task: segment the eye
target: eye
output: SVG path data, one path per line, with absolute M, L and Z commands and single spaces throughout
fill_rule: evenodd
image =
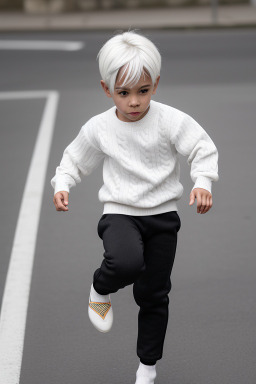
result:
M 149 89 L 142 89 L 141 92 L 143 94 L 147 93 Z
M 129 93 L 126 91 L 122 91 L 118 93 L 118 94 L 122 96 L 125 96 Z

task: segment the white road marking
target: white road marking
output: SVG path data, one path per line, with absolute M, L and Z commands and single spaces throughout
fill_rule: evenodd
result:
M 11 92 L 5 91 L 7 92 L 0 92 L 0 100 L 8 100 L 27 99 L 44 98 L 48 98 L 49 94 L 49 91 L 14 91 L 16 92 L 10 91 Z
M 70 51 L 74 51 L 81 50 L 84 46 L 84 42 L 76 41 L 50 41 L 34 40 L 28 41 L 30 40 L 0 40 L 0 49 L 5 50 L 53 50 Z
M 32 98 L 42 98 L 46 97 L 46 102 L 27 177 L 15 232 L 13 244 L 6 281 L 3 297 L 0 319 L 0 384 L 19 384 L 23 349 L 29 294 L 38 227 L 44 186 L 47 167 L 59 98 L 58 92 L 54 91 L 42 92 L 18 92 L 0 93 L 0 100 L 4 100 Z

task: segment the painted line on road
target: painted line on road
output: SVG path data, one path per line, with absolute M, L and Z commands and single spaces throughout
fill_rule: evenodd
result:
M 49 95 L 49 91 L 14 91 L 6 92 L 8 91 L 5 92 L 0 92 L 0 100 L 12 100 L 29 99 L 44 98 L 48 98 Z
M 5 50 L 50 50 L 73 51 L 77 51 L 83 49 L 85 43 L 78 41 L 52 41 L 32 40 L 0 40 L 0 49 Z
M 35 98 L 46 98 L 46 102 L 40 125 L 26 181 L 17 222 L 11 254 L 6 280 L 2 303 L 0 318 L 0 384 L 18 384 L 20 379 L 20 374 L 22 359 L 27 313 L 32 272 L 38 227 L 46 173 L 56 116 L 59 98 L 59 93 L 55 91 L 40 92 L 16 92 L 0 93 L 0 100 L 9 100 Z

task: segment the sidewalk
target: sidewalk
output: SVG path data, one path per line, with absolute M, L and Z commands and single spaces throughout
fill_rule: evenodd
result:
M 55 15 L 31 15 L 23 13 L 0 12 L 0 31 L 29 31 L 52 30 L 122 30 L 130 28 L 158 29 L 185 28 L 248 27 L 256 27 L 256 6 L 248 5 L 229 5 L 227 6 L 219 6 L 217 16 L 217 21 L 215 24 L 213 20 L 212 10 L 210 6 L 174 8 L 144 9 L 134 9 L 76 13 L 61 14 Z

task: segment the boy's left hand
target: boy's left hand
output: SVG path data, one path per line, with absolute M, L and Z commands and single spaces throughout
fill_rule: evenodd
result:
M 208 191 L 202 188 L 196 188 L 192 190 L 190 194 L 190 200 L 189 205 L 193 205 L 195 201 L 195 197 L 197 200 L 197 213 L 203 214 L 210 210 L 210 209 L 212 206 L 212 194 Z

